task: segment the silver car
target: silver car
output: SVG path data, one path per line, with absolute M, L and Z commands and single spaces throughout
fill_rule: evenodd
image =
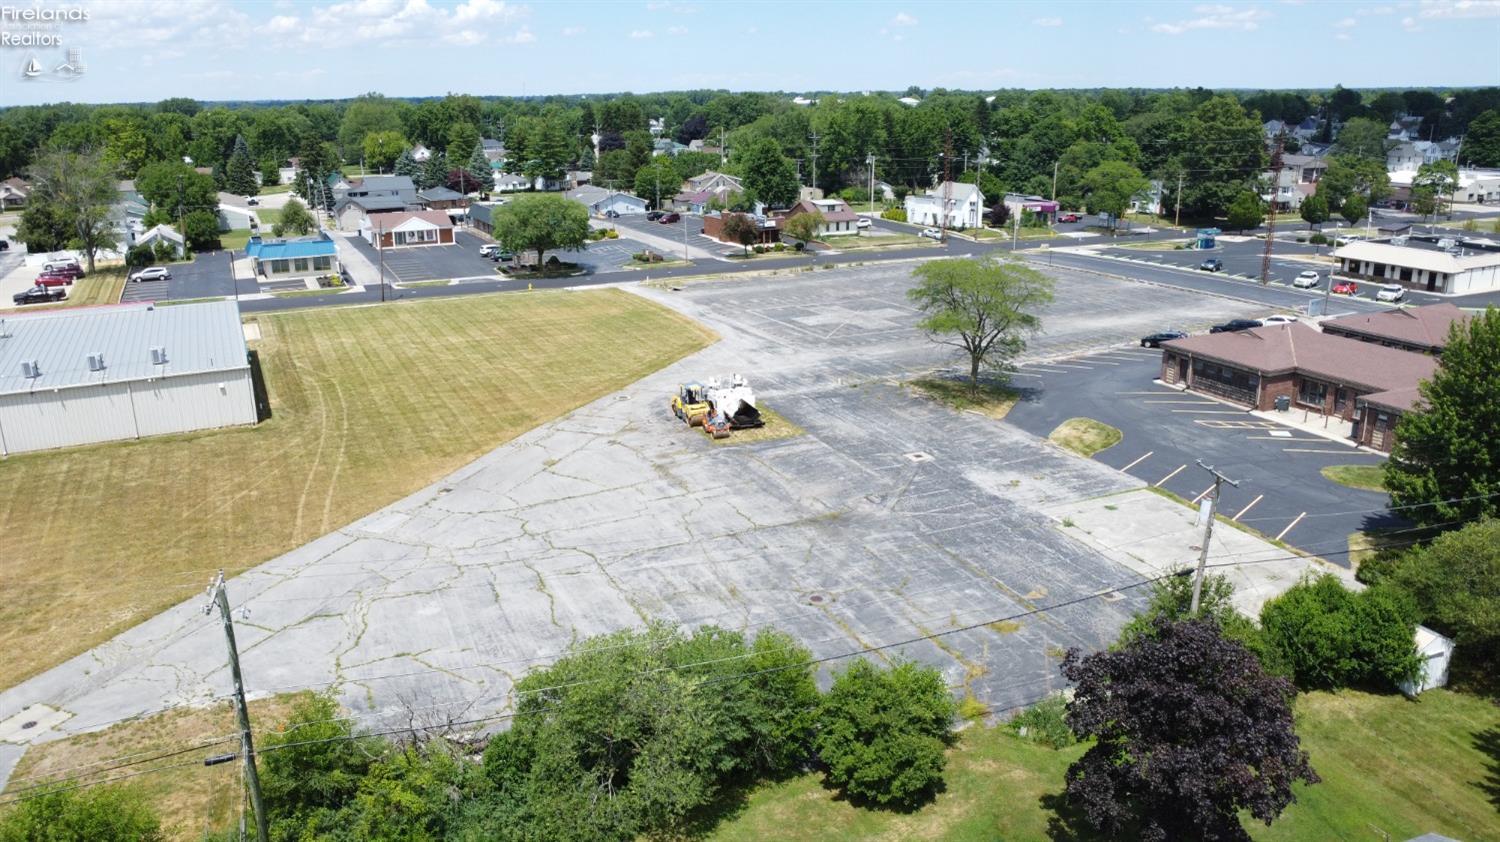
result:
M 1377 300 L 1383 302 L 1397 302 L 1403 300 L 1405 293 L 1405 288 L 1398 284 L 1385 284 L 1380 287 L 1376 295 Z
M 130 282 L 154 281 L 170 279 L 170 274 L 166 267 L 150 267 L 140 270 L 129 277 Z
M 1320 280 L 1318 273 L 1312 270 L 1306 270 L 1301 272 L 1293 279 L 1292 284 L 1295 288 L 1308 289 L 1318 287 Z

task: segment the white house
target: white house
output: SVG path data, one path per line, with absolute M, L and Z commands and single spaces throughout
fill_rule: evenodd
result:
M 143 232 L 135 237 L 135 246 L 145 245 L 155 249 L 158 243 L 165 243 L 171 248 L 175 257 L 183 257 L 187 251 L 184 237 L 171 226 L 164 224 L 159 224 Z
M 644 199 L 630 194 L 590 185 L 585 185 L 564 194 L 566 198 L 584 205 L 591 216 L 605 216 L 611 211 L 621 216 L 642 214 L 646 213 L 646 203 Z
M 908 222 L 914 224 L 960 229 L 981 227 L 985 208 L 984 197 L 976 185 L 956 182 L 946 182 L 929 189 L 925 195 L 908 195 L 904 203 Z
M 1445 152 L 1439 144 L 1422 140 L 1396 142 L 1387 152 L 1387 172 L 1418 169 L 1422 165 L 1445 159 Z
M 411 150 L 413 160 L 419 163 L 423 163 L 427 161 L 431 158 L 431 151 L 425 145 L 418 143 Z

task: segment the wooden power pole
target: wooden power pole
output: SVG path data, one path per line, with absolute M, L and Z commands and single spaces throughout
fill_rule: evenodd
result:
M 222 569 L 208 589 L 211 602 L 204 606 L 204 614 L 211 614 L 216 607 L 221 618 L 226 638 L 228 658 L 241 741 L 241 755 L 244 765 L 245 782 L 248 789 L 256 823 L 258 842 L 268 842 L 268 826 L 257 769 L 250 721 L 245 699 L 243 683 L 232 620 Z

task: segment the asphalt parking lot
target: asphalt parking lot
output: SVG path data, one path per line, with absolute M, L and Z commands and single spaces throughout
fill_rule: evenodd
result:
M 1384 458 L 1316 435 L 1262 419 L 1232 405 L 1152 383 L 1159 375 L 1161 352 L 1126 346 L 1110 351 L 1022 366 L 1013 383 L 1025 396 L 1010 412 L 1006 421 L 1043 438 L 1068 418 L 1087 417 L 1112 425 L 1123 432 L 1122 442 L 1095 455 L 1095 460 L 1190 500 L 1200 499 L 1213 478 L 1194 463 L 1199 459 L 1241 483 L 1239 487 L 1223 486 L 1218 513 L 1301 549 L 1347 567 L 1347 537 L 1355 531 L 1400 524 L 1385 511 L 1386 495 L 1348 488 L 1323 478 L 1319 469 L 1329 465 L 1381 463 Z
M 566 252 L 564 259 L 588 267 L 591 272 L 595 274 L 623 271 L 631 264 L 631 254 L 645 250 L 646 246 L 627 238 L 590 242 L 582 252 Z
M 191 262 L 166 265 L 172 278 L 162 281 L 126 282 L 121 298 L 122 302 L 165 300 L 183 300 L 235 295 L 235 289 L 230 252 L 225 251 L 197 253 Z
M 360 237 L 352 237 L 346 240 L 378 267 L 383 260 L 386 283 L 404 283 L 477 277 L 495 277 L 495 263 L 479 255 L 479 249 L 486 241 L 467 231 L 459 230 L 455 232 L 455 243 L 451 245 L 387 248 L 382 251 Z

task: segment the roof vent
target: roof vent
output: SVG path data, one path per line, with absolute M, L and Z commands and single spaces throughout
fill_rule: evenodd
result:
M 165 348 L 159 346 L 150 348 L 151 361 L 153 365 L 164 365 L 168 362 Z
M 104 356 L 99 352 L 88 354 L 87 358 L 89 370 L 92 372 L 102 371 L 105 367 Z
M 29 379 L 34 379 L 40 376 L 41 372 L 38 361 L 31 360 L 29 361 L 22 361 L 21 365 L 22 377 Z

